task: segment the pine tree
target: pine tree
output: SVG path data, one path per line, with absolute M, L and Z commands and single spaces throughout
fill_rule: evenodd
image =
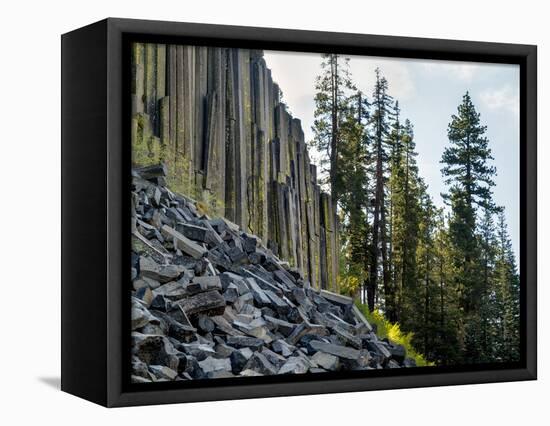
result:
M 403 147 L 403 133 L 402 124 L 400 120 L 400 113 L 399 102 L 396 101 L 393 108 L 393 121 L 389 136 L 390 153 L 389 164 L 389 188 L 388 199 L 389 211 L 388 238 L 389 242 L 388 251 L 388 266 L 390 277 L 390 284 L 386 290 L 385 299 L 385 311 L 387 316 L 390 321 L 394 322 L 398 321 L 398 283 L 397 278 L 399 271 L 399 261 L 398 256 L 394 256 L 395 249 L 394 242 L 394 223 L 396 222 L 398 210 L 395 202 L 398 194 L 401 190 L 398 182 L 401 172 L 403 164 L 403 160 L 401 155 Z
M 498 214 L 497 241 L 498 246 L 497 248 L 495 272 L 496 288 L 496 298 L 499 309 L 497 325 L 499 325 L 497 332 L 500 343 L 498 353 L 500 358 L 504 361 L 518 361 L 520 356 L 520 284 L 515 257 L 513 251 L 512 244 L 508 232 L 503 208 Z
M 418 270 L 417 275 L 417 283 L 411 288 L 406 288 L 407 314 L 403 321 L 407 328 L 418 330 L 415 334 L 416 343 L 428 357 L 433 357 L 433 344 L 437 323 L 437 299 L 438 287 L 436 279 L 436 253 L 435 238 L 437 210 L 427 192 L 427 186 L 420 180 L 419 196 L 420 200 L 419 240 L 415 258 Z
M 341 138 L 340 153 L 340 173 L 342 184 L 340 199 L 341 210 L 340 219 L 342 226 L 342 255 L 345 261 L 340 270 L 348 292 L 355 297 L 361 283 L 366 275 L 364 267 L 366 260 L 366 238 L 369 226 L 366 213 L 368 198 L 367 193 L 369 180 L 366 167 L 367 159 L 367 135 L 366 126 L 369 116 L 369 104 L 364 93 L 358 92 L 350 98 L 349 107 L 344 115 L 340 129 Z
M 316 89 L 315 101 L 314 124 L 312 128 L 314 135 L 312 144 L 321 154 L 321 165 L 328 174 L 334 219 L 337 219 L 337 207 L 342 186 L 340 173 L 341 167 L 339 163 L 340 157 L 340 146 L 342 142 L 340 127 L 349 107 L 349 101 L 346 91 L 355 90 L 349 69 L 349 59 L 336 54 L 325 54 L 321 65 L 322 73 L 316 78 L 315 91 Z
M 437 329 L 434 331 L 432 352 L 429 358 L 440 365 L 451 365 L 456 363 L 457 356 L 460 351 L 457 332 L 460 321 L 460 314 L 458 308 L 458 301 L 455 289 L 452 285 L 452 272 L 449 261 L 450 245 L 449 234 L 446 224 L 444 213 L 442 209 L 437 211 L 436 220 L 436 231 L 434 239 L 435 247 L 435 271 L 437 290 Z
M 492 158 L 487 138 L 485 137 L 486 127 L 480 124 L 480 115 L 476 111 L 468 92 L 464 95 L 462 103 L 458 108 L 458 115 L 453 115 L 448 131 L 449 146 L 445 148 L 441 161 L 444 165 L 442 172 L 446 184 L 450 185 L 449 193 L 443 195 L 445 200 L 451 205 L 452 213 L 449 225 L 449 233 L 451 244 L 451 253 L 454 271 L 453 281 L 460 297 L 460 308 L 463 313 L 463 322 L 460 332 L 467 360 L 474 360 L 478 355 L 478 343 L 476 335 L 478 328 L 478 314 L 483 288 L 482 281 L 478 279 L 482 272 L 478 260 L 480 256 L 480 249 L 476 235 L 476 224 L 477 206 L 490 210 L 494 208 L 491 189 L 494 185 L 492 178 L 496 173 L 494 167 L 487 165 Z
M 476 111 L 468 91 L 464 96 L 462 104 L 458 108 L 458 115 L 453 115 L 448 128 L 448 136 L 450 144 L 443 153 L 442 161 L 445 165 L 442 170 L 446 185 L 451 185 L 448 193 L 443 196 L 451 204 L 452 214 L 449 223 L 449 233 L 451 244 L 451 254 L 454 271 L 453 281 L 459 297 L 459 308 L 462 314 L 459 335 L 462 345 L 465 362 L 476 362 L 482 358 L 483 336 L 479 333 L 485 322 L 481 310 L 486 290 L 482 277 L 485 270 L 483 263 L 479 261 L 482 257 L 483 245 L 476 236 L 478 207 L 482 208 L 489 214 L 496 210 L 492 197 L 493 177 L 496 173 L 496 169 L 488 164 L 492 157 L 487 138 L 485 137 L 486 127 L 480 124 L 480 115 Z
M 479 227 L 479 237 L 481 273 L 480 278 L 482 284 L 481 295 L 479 303 L 477 336 L 478 334 L 478 354 L 477 359 L 483 362 L 487 362 L 494 359 L 494 353 L 495 343 L 493 327 L 494 319 L 497 314 L 496 310 L 495 289 L 495 277 L 494 277 L 496 257 L 496 244 L 495 227 L 493 217 L 493 209 L 484 208 Z
M 381 260 L 384 294 L 389 293 L 390 278 L 388 260 L 388 250 L 385 189 L 388 152 L 389 118 L 391 118 L 393 101 L 388 92 L 388 82 L 381 74 L 380 70 L 376 68 L 376 82 L 372 97 L 372 110 L 370 122 L 373 129 L 372 157 L 374 164 L 374 197 L 371 201 L 373 213 L 372 226 L 372 235 L 369 247 L 369 274 L 367 288 L 367 302 L 370 310 L 374 309 L 378 289 L 379 267 Z
M 389 306 L 387 312 L 393 315 L 394 321 L 402 321 L 403 315 L 403 299 L 407 289 L 414 288 L 416 281 L 416 266 L 415 255 L 418 241 L 419 223 L 419 185 L 418 168 L 416 162 L 415 144 L 412 124 L 407 118 L 403 126 L 399 126 L 400 135 L 398 140 L 396 135 L 397 124 L 392 131 L 393 138 L 390 180 L 390 202 L 391 220 L 390 235 L 391 239 L 390 250 L 392 265 L 392 286 L 395 296 L 386 302 L 393 302 L 395 306 Z

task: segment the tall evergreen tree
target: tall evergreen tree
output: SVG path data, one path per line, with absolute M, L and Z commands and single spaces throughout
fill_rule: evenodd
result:
M 370 310 L 374 309 L 377 293 L 379 278 L 379 267 L 382 263 L 382 275 L 384 292 L 389 293 L 390 279 L 388 260 L 387 220 L 385 190 L 388 155 L 388 137 L 392 113 L 393 99 L 388 93 L 388 82 L 382 75 L 380 69 L 376 68 L 376 81 L 372 97 L 372 109 L 370 123 L 372 127 L 372 156 L 374 164 L 374 196 L 372 200 L 372 235 L 369 250 L 369 274 L 367 288 L 367 302 Z
M 412 125 L 408 119 L 399 127 L 400 133 L 399 140 L 394 136 L 394 145 L 392 145 L 392 154 L 390 180 L 390 191 L 391 221 L 390 234 L 391 242 L 390 249 L 392 264 L 392 288 L 395 295 L 387 302 L 393 302 L 393 306 L 388 306 L 386 310 L 388 314 L 395 321 L 400 321 L 403 316 L 403 303 L 404 295 L 407 290 L 415 287 L 416 279 L 416 264 L 415 255 L 418 241 L 419 223 L 419 180 L 414 138 Z M 396 133 L 397 129 L 395 125 L 392 134 Z
M 436 232 L 434 240 L 435 244 L 435 272 L 437 287 L 437 329 L 433 334 L 434 343 L 429 358 L 438 364 L 443 365 L 451 365 L 456 363 L 457 356 L 460 351 L 457 332 L 460 321 L 460 313 L 458 309 L 458 301 L 455 289 L 452 285 L 452 271 L 449 259 L 450 248 L 449 233 L 447 228 L 443 210 L 439 210 L 436 217 Z
M 479 355 L 478 333 L 479 329 L 479 310 L 483 292 L 483 282 L 479 278 L 482 272 L 479 261 L 481 253 L 476 233 L 477 215 L 477 208 L 481 207 L 490 211 L 495 209 L 492 197 L 493 177 L 496 173 L 496 169 L 488 164 L 493 158 L 485 136 L 486 126 L 480 125 L 480 115 L 476 110 L 468 91 L 458 109 L 458 114 L 453 116 L 448 128 L 448 137 L 450 145 L 445 148 L 441 161 L 444 165 L 442 172 L 446 184 L 450 185 L 449 193 L 443 194 L 444 199 L 451 204 L 452 213 L 449 225 L 449 232 L 454 273 L 453 281 L 459 295 L 460 309 L 463 313 L 460 335 L 466 360 L 475 360 Z
M 496 242 L 495 227 L 493 217 L 493 209 L 484 208 L 479 226 L 480 266 L 481 274 L 479 278 L 482 284 L 481 295 L 479 303 L 479 308 L 474 323 L 477 324 L 477 333 L 478 341 L 476 347 L 477 356 L 475 358 L 481 361 L 488 362 L 494 358 L 494 341 L 493 320 L 497 314 L 497 306 L 495 298 L 495 276 L 494 278 L 496 255 Z
M 349 107 L 349 101 L 346 91 L 355 90 L 349 69 L 349 59 L 337 54 L 324 54 L 321 65 L 322 71 L 316 79 L 315 88 L 316 92 L 315 99 L 314 124 L 312 128 L 314 133 L 313 146 L 322 154 L 320 162 L 324 172 L 328 172 L 328 181 L 330 189 L 334 220 L 337 218 L 337 207 L 342 186 L 340 172 L 340 147 L 342 140 L 340 129 Z
M 436 296 L 439 290 L 436 279 L 436 251 L 435 238 L 437 211 L 427 191 L 427 187 L 424 182 L 420 181 L 419 197 L 420 201 L 419 239 L 415 258 L 417 266 L 417 282 L 410 288 L 405 289 L 407 297 L 406 314 L 403 320 L 406 328 L 418 330 L 415 336 L 418 347 L 431 358 L 437 325 L 436 315 L 438 306 Z
M 498 245 L 497 249 L 495 273 L 496 285 L 496 298 L 500 307 L 497 324 L 498 324 L 497 334 L 500 342 L 499 351 L 500 358 L 504 361 L 518 361 L 520 356 L 520 284 L 519 275 L 510 237 L 508 231 L 506 223 L 504 209 L 498 212 L 497 241 Z
M 342 252 L 345 262 L 341 268 L 342 279 L 348 280 L 344 287 L 354 296 L 359 289 L 360 282 L 366 277 L 364 267 L 367 255 L 366 248 L 366 238 L 369 226 L 366 211 L 368 200 L 368 187 L 369 179 L 366 168 L 368 139 L 366 125 L 369 118 L 369 104 L 365 95 L 358 91 L 355 95 L 351 96 L 349 106 L 343 118 L 340 130 L 342 141 L 340 148 L 340 173 L 342 184 L 342 189 L 340 195 L 342 234 L 341 239 L 343 248 Z M 349 281 L 353 278 L 353 284 Z
M 496 174 L 496 169 L 488 164 L 493 158 L 485 135 L 487 127 L 480 124 L 480 115 L 476 110 L 468 91 L 467 91 L 463 98 L 462 103 L 458 108 L 458 114 L 452 116 L 451 122 L 448 127 L 448 138 L 451 145 L 445 148 L 441 162 L 446 165 L 441 169 L 446 183 L 451 185 L 450 194 L 444 194 L 444 199 L 450 199 L 453 195 L 463 198 L 467 209 L 474 210 L 478 206 L 495 209 L 492 199 L 492 188 L 494 184 L 493 178 Z

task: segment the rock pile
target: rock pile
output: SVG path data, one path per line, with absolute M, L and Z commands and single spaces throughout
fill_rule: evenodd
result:
M 243 232 L 234 224 L 222 218 L 212 219 L 200 212 L 192 200 L 173 193 L 165 186 L 166 169 L 164 165 L 154 165 L 134 171 L 132 189 L 132 378 L 133 382 L 165 381 L 284 374 L 298 374 L 331 371 L 409 367 L 414 366 L 414 361 L 406 357 L 405 347 L 378 339 L 372 328 L 350 298 L 332 293 L 314 289 L 298 270 L 277 258 L 255 236 Z

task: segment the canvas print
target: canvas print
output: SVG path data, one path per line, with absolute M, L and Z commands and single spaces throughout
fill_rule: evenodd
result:
M 519 195 L 519 66 L 512 65 L 407 59 L 145 43 L 133 43 L 131 58 L 131 176 L 131 353 L 130 366 L 132 383 L 187 381 L 275 375 L 313 375 L 372 370 L 506 365 L 520 360 Z

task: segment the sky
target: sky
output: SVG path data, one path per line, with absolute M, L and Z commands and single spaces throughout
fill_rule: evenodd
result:
M 428 190 L 435 204 L 440 207 L 444 206 L 441 194 L 447 190 L 442 178 L 440 161 L 444 148 L 448 145 L 447 130 L 451 115 L 455 114 L 465 92 L 469 91 L 483 124 L 487 126 L 487 135 L 494 159 L 492 163 L 497 168 L 496 185 L 493 189 L 495 202 L 504 207 L 507 221 L 516 257 L 519 258 L 519 140 L 519 65 L 495 64 L 357 56 L 350 56 L 350 69 L 354 82 L 360 90 L 368 95 L 372 93 L 375 77 L 374 70 L 378 66 L 389 83 L 389 94 L 399 101 L 402 119 L 408 118 L 413 124 L 420 174 L 428 185 Z M 266 51 L 264 57 L 273 77 L 283 91 L 283 98 L 293 116 L 300 119 L 307 142 L 313 138 L 312 126 L 314 110 L 315 78 L 320 72 L 321 58 L 319 54 L 292 52 Z

